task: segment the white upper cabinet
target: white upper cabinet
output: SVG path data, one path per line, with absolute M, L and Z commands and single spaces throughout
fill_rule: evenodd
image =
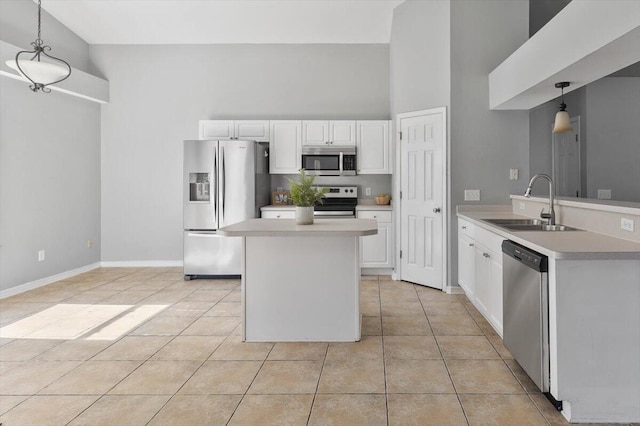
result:
M 234 137 L 234 120 L 200 120 L 199 125 L 199 139 L 230 139 Z
M 270 149 L 269 155 L 270 161 L 270 174 L 297 174 L 301 168 L 302 122 L 298 120 L 272 120 L 270 123 L 270 141 L 269 145 Z
M 241 139 L 262 142 L 269 142 L 270 136 L 269 120 L 242 120 L 234 122 L 234 137 Z
M 302 123 L 302 145 L 320 145 L 329 144 L 329 121 L 321 120 L 304 120 Z
M 345 146 L 356 146 L 356 121 L 348 120 L 343 120 L 339 121 L 329 121 L 329 139 L 330 145 Z
M 269 120 L 201 120 L 199 123 L 199 139 L 241 139 L 262 142 L 269 142 Z
M 322 145 L 345 146 L 355 146 L 356 142 L 356 121 L 350 120 L 334 120 L 330 121 L 324 120 L 303 120 L 302 141 L 303 145 Z
M 367 120 L 365 121 L 357 121 L 357 162 L 358 174 L 392 174 L 390 148 L 390 121 L 386 120 Z

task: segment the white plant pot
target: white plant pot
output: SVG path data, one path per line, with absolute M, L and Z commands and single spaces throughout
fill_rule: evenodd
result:
M 296 224 L 301 225 L 309 225 L 314 223 L 314 207 L 312 206 L 308 207 L 304 207 L 296 206 Z

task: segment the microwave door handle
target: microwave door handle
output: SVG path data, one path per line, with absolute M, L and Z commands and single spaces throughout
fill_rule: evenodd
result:
M 339 155 L 339 171 L 341 175 L 343 172 L 343 161 L 344 157 L 343 152 L 340 152 Z

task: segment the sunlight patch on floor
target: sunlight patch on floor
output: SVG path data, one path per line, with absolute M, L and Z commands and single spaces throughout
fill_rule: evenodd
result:
M 169 305 L 104 305 L 82 304 L 58 304 L 47 309 L 0 328 L 0 337 L 5 338 L 38 339 L 64 339 L 71 340 L 83 337 L 89 340 L 111 340 L 117 338 L 167 307 Z

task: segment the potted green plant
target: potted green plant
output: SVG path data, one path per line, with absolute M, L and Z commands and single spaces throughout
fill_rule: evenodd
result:
M 319 188 L 313 187 L 315 176 L 311 175 L 309 176 L 305 175 L 305 170 L 301 168 L 299 175 L 299 181 L 297 182 L 288 178 L 290 185 L 290 193 L 293 204 L 296 206 L 296 223 L 302 225 L 309 224 L 313 224 L 314 216 L 314 203 L 321 202 L 327 191 L 327 188 Z

